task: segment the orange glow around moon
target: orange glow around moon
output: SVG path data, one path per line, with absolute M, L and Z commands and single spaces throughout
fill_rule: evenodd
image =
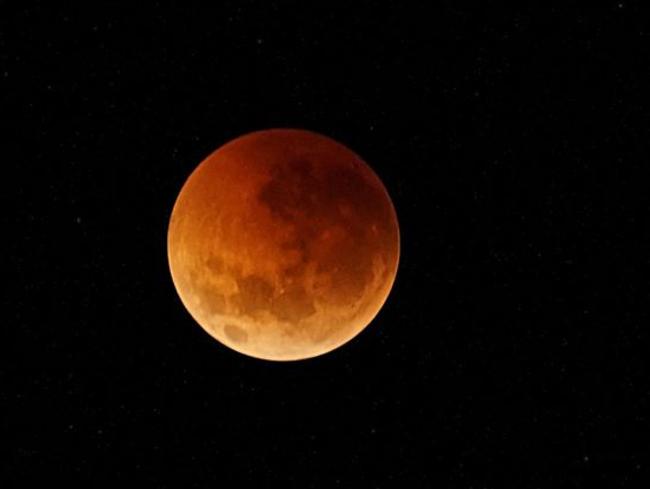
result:
M 246 355 L 271 360 L 296 360 L 317 356 L 343 345 L 366 327 L 381 309 L 394 282 L 399 258 L 399 232 L 396 214 L 388 193 L 377 176 L 355 153 L 336 141 L 309 131 L 289 129 L 272 129 L 247 134 L 222 146 L 199 165 L 184 184 L 173 208 L 168 231 L 168 258 L 174 284 L 183 303 L 196 321 L 211 335 L 225 345 Z

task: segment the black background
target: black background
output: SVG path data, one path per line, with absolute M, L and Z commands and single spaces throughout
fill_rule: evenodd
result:
M 214 2 L 210 9 L 137 2 L 65 9 L 43 2 L 0 2 L 0 94 L 2 130 L 2 217 L 5 246 L 0 394 L 2 487 L 28 487 L 36 478 L 54 482 L 79 478 L 93 487 L 229 487 L 443 487 L 488 488 L 639 487 L 650 463 L 648 356 L 649 244 L 648 207 L 650 35 L 646 11 L 625 0 L 594 8 L 522 8 L 511 11 L 446 2 L 415 7 L 396 2 L 348 1 L 344 7 L 310 2 Z M 207 154 L 237 135 L 269 127 L 302 127 L 334 137 L 360 154 L 381 177 L 394 200 L 401 226 L 402 252 L 397 280 L 388 302 L 373 324 L 343 348 L 309 361 L 280 363 L 253 360 L 222 347 L 192 321 L 173 289 L 166 258 L 166 229 L 173 202 L 186 177 Z

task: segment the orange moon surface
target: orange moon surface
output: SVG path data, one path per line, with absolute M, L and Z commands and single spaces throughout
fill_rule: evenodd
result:
M 168 229 L 168 258 L 173 282 L 184 305 L 203 329 L 223 344 L 241 353 L 258 358 L 281 361 L 304 359 L 324 354 L 344 344 L 361 332 L 375 317 L 387 299 L 397 272 L 400 243 L 397 216 L 389 195 L 379 178 L 361 158 L 342 144 L 317 133 L 295 129 L 271 129 L 246 134 L 225 144 L 201 162 L 184 184 L 173 207 Z

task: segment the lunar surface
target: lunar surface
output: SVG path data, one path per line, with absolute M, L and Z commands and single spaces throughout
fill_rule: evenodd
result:
M 272 129 L 247 134 L 222 146 L 199 165 L 184 184 L 173 208 L 168 229 L 168 257 L 173 282 L 184 305 L 202 328 L 223 344 L 246 355 L 269 360 L 296 360 L 317 356 L 341 346 L 362 331 L 378 313 L 387 298 L 395 278 L 399 257 L 399 232 L 396 214 L 389 196 L 380 179 L 360 157 L 336 141 L 313 132 L 291 129 Z

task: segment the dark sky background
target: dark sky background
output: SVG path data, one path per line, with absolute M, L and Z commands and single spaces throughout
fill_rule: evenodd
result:
M 2 122 L 2 225 L 5 246 L 0 381 L 0 486 L 8 488 L 80 479 L 90 487 L 186 487 L 517 488 L 639 488 L 650 467 L 650 385 L 648 381 L 650 240 L 648 217 L 650 26 L 640 2 L 606 1 L 601 8 L 522 8 L 514 12 L 451 1 L 410 7 L 400 2 L 348 1 L 343 8 L 329 3 L 264 1 L 212 2 L 213 8 L 167 7 L 161 3 L 128 2 L 63 9 L 54 2 L 0 2 L 0 115 Z M 361 155 L 382 179 L 394 201 L 401 227 L 402 251 L 397 280 L 387 304 L 373 324 L 343 348 L 309 361 L 282 363 L 253 360 L 221 346 L 194 323 L 177 296 L 168 271 L 165 236 L 172 205 L 185 179 L 202 159 L 226 141 L 250 131 L 273 127 L 298 127 L 317 131 L 339 140 Z

